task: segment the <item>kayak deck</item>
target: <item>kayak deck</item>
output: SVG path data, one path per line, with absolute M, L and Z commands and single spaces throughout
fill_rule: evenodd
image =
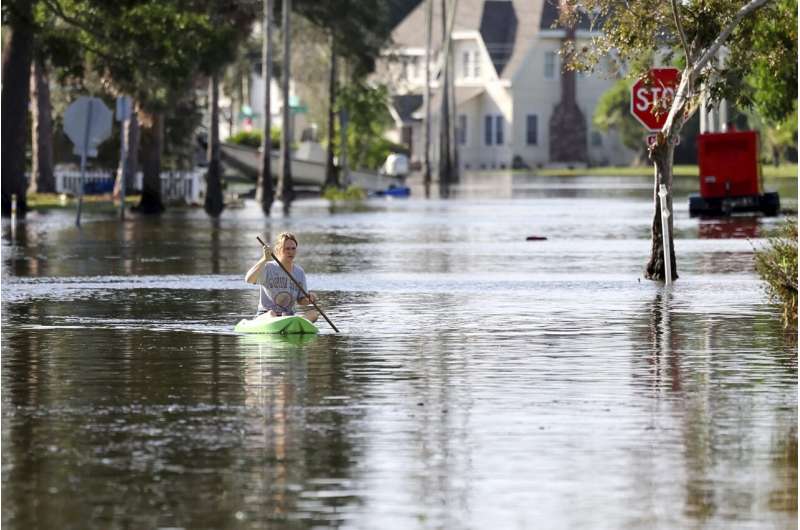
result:
M 316 334 L 318 331 L 317 327 L 307 319 L 298 315 L 288 315 L 290 316 L 271 317 L 265 317 L 250 319 L 243 319 L 235 326 L 234 331 L 245 333 L 294 334 Z

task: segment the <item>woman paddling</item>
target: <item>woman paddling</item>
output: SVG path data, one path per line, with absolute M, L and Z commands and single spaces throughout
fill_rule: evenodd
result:
M 260 293 L 257 317 L 272 317 L 293 315 L 295 303 L 305 306 L 317 301 L 313 293 L 307 293 L 311 299 L 305 297 L 298 287 L 290 279 L 277 263 L 271 260 L 269 247 L 263 246 L 263 255 L 259 261 L 255 263 L 245 275 L 245 282 L 260 285 Z M 276 256 L 282 264 L 303 287 L 307 291 L 305 274 L 302 268 L 294 263 L 298 245 L 297 239 L 292 233 L 282 232 L 277 238 L 274 248 Z M 312 309 L 305 312 L 303 316 L 312 322 L 316 321 L 319 315 L 317 311 Z

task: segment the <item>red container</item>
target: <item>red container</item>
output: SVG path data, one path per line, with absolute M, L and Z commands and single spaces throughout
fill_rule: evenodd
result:
M 756 131 L 736 131 L 732 132 L 702 134 L 698 136 L 698 157 L 700 180 L 700 194 L 703 199 L 716 198 L 754 196 L 762 194 L 761 178 L 758 160 L 758 135 Z

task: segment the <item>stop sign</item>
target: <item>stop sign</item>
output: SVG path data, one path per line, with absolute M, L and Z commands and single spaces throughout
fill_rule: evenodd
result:
M 650 70 L 646 78 L 638 80 L 632 87 L 631 100 L 631 112 L 635 118 L 647 128 L 652 131 L 660 130 L 665 123 L 677 87 L 680 79 L 680 71 L 676 68 L 655 68 Z

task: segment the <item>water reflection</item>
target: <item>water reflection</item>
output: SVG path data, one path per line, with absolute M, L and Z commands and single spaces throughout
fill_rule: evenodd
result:
M 739 216 L 730 218 L 714 219 L 700 219 L 698 222 L 699 237 L 703 239 L 716 239 L 753 238 L 762 237 L 762 227 L 761 218 L 757 216 Z
M 725 237 L 705 239 L 703 224 L 680 211 L 676 216 L 682 277 L 671 289 L 638 279 L 649 244 L 650 198 L 609 198 L 603 189 L 588 197 L 384 202 L 369 211 L 329 214 L 326 204 L 296 202 L 292 217 L 265 220 L 254 203 L 212 222 L 200 211 L 175 211 L 155 220 L 114 221 L 88 216 L 80 233 L 70 225 L 21 223 L 13 234 L 3 225 L 2 297 L 3 523 L 10 527 L 193 528 L 595 528 L 599 520 L 608 528 L 792 527 L 797 513 L 797 348 L 753 273 L 751 241 L 735 237 L 753 225 L 733 218 Z M 310 287 L 342 333 L 336 334 L 320 321 L 320 334 L 306 337 L 249 336 L 233 333 L 234 323 L 253 312 L 258 294 L 241 276 L 261 254 L 254 235 L 269 239 L 284 229 L 298 233 Z M 523 240 L 533 232 L 549 236 L 536 244 Z M 776 221 L 759 219 L 756 234 Z
M 683 449 L 684 515 L 703 524 L 751 512 L 761 505 L 775 505 L 776 509 L 797 513 L 796 457 L 796 405 L 774 408 L 763 400 L 763 377 L 795 379 L 796 375 L 796 349 L 791 338 L 783 333 L 775 320 L 757 318 L 750 322 L 737 318 L 693 313 L 682 298 L 686 295 L 677 287 L 679 297 L 672 288 L 660 289 L 643 313 L 647 315 L 647 322 L 634 336 L 636 341 L 644 344 L 642 364 L 637 360 L 634 372 L 641 381 L 636 383 L 653 401 L 648 437 L 667 444 L 677 431 L 677 442 Z M 766 439 L 772 447 L 772 483 L 779 488 L 754 489 L 749 477 L 764 463 L 753 453 L 754 446 Z M 763 356 L 764 343 L 774 337 L 774 358 Z M 743 325 L 751 329 L 746 339 L 731 330 Z M 657 455 L 651 454 L 649 467 L 665 465 Z M 784 429 L 787 421 L 792 427 Z

